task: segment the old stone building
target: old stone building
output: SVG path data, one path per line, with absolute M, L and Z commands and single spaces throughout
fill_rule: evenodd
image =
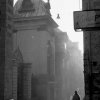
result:
M 10 98 L 9 99 L 12 97 L 12 66 L 11 68 L 12 60 L 12 50 L 13 52 L 12 48 L 13 50 L 12 39 L 12 24 L 13 8 L 13 0 L 0 0 L 0 99 L 2 100 Z
M 58 27 L 58 26 L 52 18 L 51 16 L 50 9 L 50 3 L 49 1 L 46 3 L 41 0 L 18 0 L 14 7 L 14 20 L 13 18 L 14 25 L 13 42 L 13 49 L 15 50 L 19 48 L 19 50 L 21 54 L 23 59 L 22 64 L 20 64 L 19 70 L 21 71 L 22 68 L 24 72 L 17 73 L 20 74 L 20 73 L 23 74 L 18 76 L 21 76 L 22 76 L 22 81 L 17 84 L 20 89 L 20 87 L 22 88 L 23 82 L 26 82 L 23 77 L 24 77 L 25 68 L 23 69 L 23 65 L 25 65 L 28 67 L 25 63 L 31 63 L 31 71 L 32 73 L 29 78 L 31 78 L 31 81 L 28 81 L 27 84 L 29 85 L 25 85 L 26 89 L 21 89 L 23 91 L 18 90 L 18 88 L 17 89 L 17 98 L 19 98 L 18 100 L 22 99 L 23 98 L 27 100 L 31 99 L 40 100 L 58 100 L 58 96 L 60 100 L 61 96 L 61 78 L 59 72 L 63 64 L 62 55 L 64 55 L 63 51 L 64 47 L 63 42 L 61 41 L 62 37 L 61 39 L 62 32 L 58 32 L 56 28 Z M 29 90 L 29 94 L 27 93 L 27 89 Z M 21 80 L 21 78 L 20 77 L 16 79 L 18 79 Z M 22 94 L 23 95 L 18 95 L 18 94 Z M 59 58 L 58 56 L 59 53 Z M 27 77 L 30 75 L 26 76 Z M 60 63 L 61 61 L 61 65 Z M 30 87 L 31 85 L 31 89 Z
M 62 83 L 63 79 L 62 74 L 62 69 L 64 65 L 63 62 L 65 57 L 67 37 L 66 38 L 66 33 L 63 32 L 56 27 L 58 27 L 57 23 L 53 20 L 50 11 L 50 2 L 44 2 L 41 0 L 18 0 L 14 6 L 14 10 L 13 7 L 13 0 L 5 0 L 1 0 L 0 3 L 0 7 L 2 8 L 0 12 L 2 21 L 0 24 L 0 35 L 1 39 L 0 50 L 0 81 L 0 90 L 1 94 L 0 95 L 0 99 L 5 100 L 13 99 L 16 100 L 23 100 L 21 99 L 28 100 L 34 99 L 37 100 L 61 100 L 62 98 Z

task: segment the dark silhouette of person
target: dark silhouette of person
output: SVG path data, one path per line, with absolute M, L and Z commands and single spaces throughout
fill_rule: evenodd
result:
M 80 100 L 80 97 L 78 93 L 77 92 L 76 90 L 72 98 L 72 100 Z

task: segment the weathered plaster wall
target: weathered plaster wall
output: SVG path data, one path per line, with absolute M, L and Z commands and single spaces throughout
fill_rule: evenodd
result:
M 14 34 L 14 48 L 16 48 L 16 45 L 19 46 L 20 49 L 22 53 L 23 57 L 25 63 L 32 63 L 32 67 L 34 75 L 35 74 L 46 74 L 47 72 L 47 46 L 48 48 L 47 43 L 50 38 L 49 32 L 48 34 L 46 31 L 29 30 L 19 30 L 18 32 L 17 30 L 17 34 L 18 35 Z

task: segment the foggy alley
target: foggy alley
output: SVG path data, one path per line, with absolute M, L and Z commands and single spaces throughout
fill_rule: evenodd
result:
M 71 1 L 62 0 L 56 1 L 58 0 L 0 0 L 0 100 L 99 100 L 100 98 L 100 39 L 100 33 L 99 35 L 100 29 L 100 1 L 96 0 L 69 0 Z M 73 99 L 77 97 L 79 99 Z

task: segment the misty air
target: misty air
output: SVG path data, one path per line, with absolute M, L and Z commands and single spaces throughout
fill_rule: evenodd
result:
M 0 0 L 0 100 L 100 100 L 100 33 L 100 0 Z

